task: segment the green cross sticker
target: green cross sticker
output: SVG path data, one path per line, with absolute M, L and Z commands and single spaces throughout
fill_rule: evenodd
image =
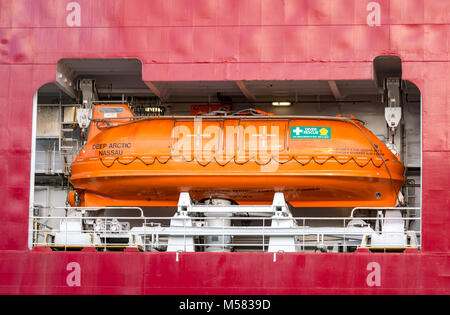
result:
M 293 139 L 331 139 L 331 127 L 315 127 L 295 126 L 291 126 L 291 134 L 290 138 Z

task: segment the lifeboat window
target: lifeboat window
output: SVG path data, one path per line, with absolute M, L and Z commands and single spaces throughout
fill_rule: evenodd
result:
M 124 108 L 122 107 L 100 107 L 99 110 L 99 112 L 103 114 L 118 113 L 122 113 L 124 112 Z

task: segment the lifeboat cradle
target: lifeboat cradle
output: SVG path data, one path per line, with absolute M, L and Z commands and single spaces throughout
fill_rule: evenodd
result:
M 142 209 L 138 207 L 85 208 L 75 207 L 34 208 L 32 219 L 32 234 L 31 247 L 43 246 L 59 250 L 74 250 L 89 247 L 107 251 L 134 248 L 140 251 L 197 252 L 259 251 L 268 252 L 347 252 L 359 249 L 394 251 L 420 248 L 420 232 L 408 230 L 409 223 L 415 220 L 420 220 L 420 207 L 391 207 L 379 208 L 360 207 L 352 209 L 350 217 L 293 217 L 283 193 L 275 193 L 272 205 L 233 205 L 229 200 L 213 199 L 200 204 L 191 200 L 189 193 L 185 192 L 180 194 L 176 213 L 171 217 L 145 217 Z M 129 217 L 109 217 L 104 215 L 106 210 L 125 210 L 137 210 L 139 216 Z M 308 225 L 318 220 L 328 220 L 329 225 L 317 227 Z M 360 217 L 358 213 L 375 211 L 377 216 Z M 51 210 L 63 215 L 48 216 Z

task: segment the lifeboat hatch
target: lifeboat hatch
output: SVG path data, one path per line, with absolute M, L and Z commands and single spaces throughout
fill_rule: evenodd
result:
M 421 94 L 416 85 L 402 77 L 401 60 L 392 56 L 381 56 L 374 59 L 374 78 L 364 80 L 262 80 L 206 81 L 154 81 L 142 78 L 142 63 L 136 59 L 62 59 L 57 66 L 56 80 L 42 86 L 34 96 L 33 164 L 31 186 L 29 247 L 46 246 L 56 250 L 79 250 L 87 246 L 106 251 L 135 247 L 142 251 L 181 251 L 204 252 L 230 251 L 309 252 L 352 252 L 361 248 L 389 252 L 421 247 Z

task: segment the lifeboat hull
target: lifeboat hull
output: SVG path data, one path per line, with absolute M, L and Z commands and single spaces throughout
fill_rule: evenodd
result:
M 86 145 L 73 162 L 71 181 L 77 191 L 83 195 L 82 206 L 176 206 L 180 192 L 189 192 L 193 199 L 200 200 L 211 197 L 231 199 L 240 204 L 271 203 L 274 192 L 283 192 L 288 202 L 297 207 L 357 207 L 395 206 L 398 199 L 398 193 L 404 181 L 403 175 L 404 167 L 397 157 L 377 138 L 357 120 L 344 118 L 268 117 L 264 118 L 244 117 L 208 117 L 201 120 L 193 117 L 162 117 L 147 119 L 134 119 L 126 106 L 122 117 L 103 119 L 96 106 L 91 132 Z

